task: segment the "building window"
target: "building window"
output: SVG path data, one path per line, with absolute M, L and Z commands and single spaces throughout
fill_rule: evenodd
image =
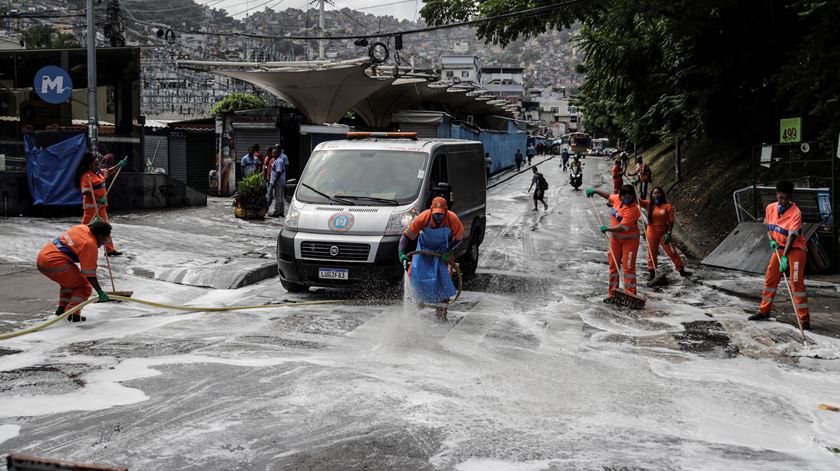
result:
M 465 71 L 461 71 L 461 78 L 468 78 L 469 76 L 469 71 L 463 70 Z
M 453 71 L 446 71 L 446 78 L 453 78 L 454 74 Z

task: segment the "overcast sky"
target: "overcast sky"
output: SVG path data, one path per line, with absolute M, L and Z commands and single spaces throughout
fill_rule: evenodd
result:
M 336 7 L 340 9 L 345 7 L 380 16 L 390 15 L 402 19 L 415 20 L 417 11 L 422 7 L 422 0 L 333 0 Z M 313 8 L 317 8 L 317 0 L 196 0 L 197 3 L 202 3 L 212 7 L 224 9 L 237 18 L 241 19 L 246 16 L 246 12 L 262 11 L 267 7 L 276 11 L 291 8 L 304 9 L 308 3 Z M 327 4 L 325 8 L 329 10 L 335 8 Z

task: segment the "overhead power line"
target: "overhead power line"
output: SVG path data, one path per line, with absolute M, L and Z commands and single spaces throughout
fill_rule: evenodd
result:
M 381 32 L 371 34 L 330 36 L 284 36 L 266 35 L 238 32 L 231 33 L 185 30 L 169 28 L 180 33 L 204 35 L 232 37 L 243 37 L 259 39 L 282 40 L 347 40 L 384 38 L 402 35 L 409 35 L 441 30 L 477 25 L 506 19 L 530 17 L 548 13 L 561 8 L 584 2 L 585 0 L 566 0 L 564 2 L 482 18 L 460 22 L 401 31 Z M 156 24 L 135 20 L 139 23 L 154 27 L 167 27 L 164 25 Z

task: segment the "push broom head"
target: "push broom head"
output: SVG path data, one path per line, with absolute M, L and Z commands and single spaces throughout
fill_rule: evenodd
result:
M 620 289 L 615 289 L 612 299 L 612 303 L 615 305 L 631 309 L 638 310 L 644 309 L 646 301 L 642 298 L 626 292 Z

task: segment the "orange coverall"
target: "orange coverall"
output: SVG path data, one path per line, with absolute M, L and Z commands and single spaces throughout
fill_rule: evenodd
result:
M 801 233 L 802 219 L 801 210 L 792 202 L 780 216 L 778 203 L 772 203 L 765 209 L 765 223 L 767 224 L 769 233 L 779 246 L 777 255 L 782 256 L 789 234 L 797 234 L 787 255 L 789 264 L 789 279 L 793 296 L 793 302 L 800 322 L 809 322 L 809 312 L 805 282 L 805 270 L 807 258 L 807 243 Z M 759 314 L 769 314 L 772 308 L 778 285 L 782 277 L 780 270 L 779 258 L 773 253 L 766 272 L 764 288 L 762 292 L 762 300 L 759 307 Z
M 612 253 L 618 260 L 614 260 L 612 255 L 608 253 L 609 263 L 609 297 L 613 296 L 615 290 L 619 285 L 619 265 L 624 271 L 624 291 L 636 295 L 636 283 L 637 279 L 636 270 L 636 260 L 640 239 L 640 231 L 637 223 L 641 213 L 638 205 L 634 203 L 630 205 L 624 205 L 619 195 L 615 194 L 609 197 L 611 208 L 610 226 L 619 226 L 622 230 L 617 232 L 613 232 L 610 238 L 610 245 Z
M 623 183 L 622 172 L 620 165 L 614 165 L 612 169 L 612 175 L 613 179 L 614 189 L 613 193 L 617 195 L 618 194 Z
M 106 180 L 108 176 L 108 171 L 104 169 L 98 173 L 88 170 L 81 178 L 80 186 L 83 196 L 83 215 L 82 224 L 89 224 L 97 214 L 104 222 L 108 222 L 107 211 L 107 189 Z M 106 247 L 106 251 L 110 253 L 116 250 L 110 237 L 109 238 Z M 99 203 L 99 198 L 106 198 L 106 203 Z
M 86 277 L 96 277 L 98 250 L 97 242 L 87 225 L 75 225 L 44 246 L 38 254 L 36 263 L 39 271 L 46 276 L 60 285 L 59 300 L 58 306 L 68 310 L 84 301 L 91 295 L 92 288 Z M 76 262 L 80 264 L 80 268 L 76 266 Z
M 685 268 L 682 259 L 676 251 L 672 244 L 662 242 L 663 237 L 668 231 L 675 218 L 675 211 L 673 207 L 670 203 L 666 203 L 656 206 L 651 204 L 650 200 L 640 200 L 641 206 L 647 209 L 649 222 L 646 231 L 647 242 L 651 250 L 648 256 L 648 270 L 654 270 L 658 264 L 657 258 L 660 245 L 675 265 L 675 269 L 679 272 Z

